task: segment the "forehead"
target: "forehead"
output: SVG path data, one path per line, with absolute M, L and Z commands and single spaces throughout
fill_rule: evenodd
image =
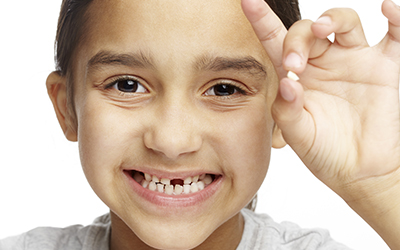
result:
M 176 0 L 172 1 L 160 0 L 95 0 L 88 9 L 88 25 L 86 29 L 85 50 L 92 55 L 102 50 L 118 51 L 119 52 L 137 50 L 154 53 L 157 57 L 177 61 L 182 60 L 186 57 L 197 56 L 201 54 L 222 54 L 226 53 L 242 55 L 251 55 L 260 59 L 266 56 L 250 25 L 246 19 L 241 9 L 240 0 Z

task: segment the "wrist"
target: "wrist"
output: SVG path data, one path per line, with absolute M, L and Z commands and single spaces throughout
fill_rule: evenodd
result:
M 352 182 L 344 186 L 342 193 L 339 194 L 353 210 L 363 218 L 385 241 L 391 249 L 400 249 L 400 239 L 398 239 L 398 232 L 400 232 L 400 171 L 399 169 L 383 176 L 371 177 L 365 179 Z

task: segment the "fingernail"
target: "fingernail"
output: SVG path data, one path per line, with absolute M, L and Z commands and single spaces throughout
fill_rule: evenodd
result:
M 283 81 L 280 83 L 279 90 L 282 97 L 285 101 L 290 102 L 294 101 L 294 100 L 296 96 L 295 92 L 290 82 L 287 81 Z
M 331 25 L 332 23 L 332 21 L 330 17 L 326 16 L 323 16 L 321 17 L 314 22 L 316 23 L 326 25 Z
M 290 53 L 286 58 L 285 62 L 285 66 L 289 68 L 289 69 L 300 68 L 302 65 L 302 60 L 300 56 L 296 53 Z

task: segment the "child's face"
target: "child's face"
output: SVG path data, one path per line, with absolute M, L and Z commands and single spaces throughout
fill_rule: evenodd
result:
M 90 21 L 87 37 L 79 51 L 75 63 L 75 103 L 78 125 L 78 138 L 83 168 L 89 183 L 97 194 L 110 208 L 113 214 L 123 221 L 141 240 L 154 247 L 192 248 L 201 243 L 220 226 L 229 220 L 240 221 L 238 213 L 253 197 L 262 183 L 268 168 L 274 123 L 270 114 L 270 107 L 276 93 L 276 76 L 269 60 L 240 9 L 240 1 L 234 0 L 170 1 L 140 0 L 120 1 L 95 1 L 89 9 Z M 178 184 L 187 177 L 207 174 L 215 179 L 204 190 L 189 194 L 171 195 L 144 188 L 131 177 L 136 172 L 169 179 Z M 117 80 L 117 85 L 111 86 Z

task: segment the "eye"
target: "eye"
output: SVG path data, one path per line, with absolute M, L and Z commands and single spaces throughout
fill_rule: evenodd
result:
M 246 92 L 240 88 L 234 85 L 230 84 L 217 84 L 208 89 L 205 93 L 205 95 L 224 96 L 230 96 L 236 94 L 246 94 Z
M 132 79 L 119 79 L 112 83 L 112 87 L 122 92 L 133 93 L 143 93 L 147 92 L 147 90 L 138 80 Z

